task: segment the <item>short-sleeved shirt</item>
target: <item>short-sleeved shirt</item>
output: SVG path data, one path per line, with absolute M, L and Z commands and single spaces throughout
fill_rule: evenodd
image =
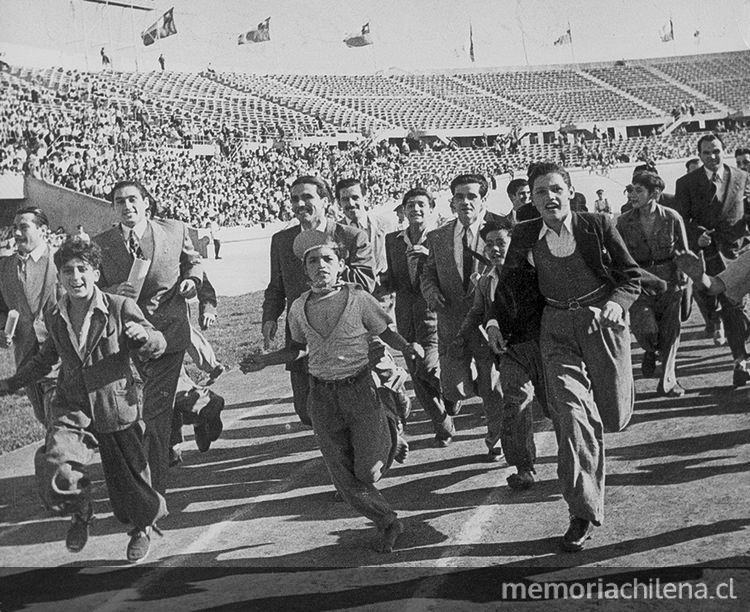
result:
M 740 302 L 743 296 L 750 292 L 750 251 L 745 251 L 736 260 L 729 262 L 726 269 L 716 276 L 724 283 L 726 289 L 725 293 L 728 298 L 735 302 Z
M 298 343 L 307 344 L 309 353 L 308 370 L 313 376 L 326 380 L 336 380 L 352 376 L 368 366 L 368 348 L 369 338 L 373 335 L 381 335 L 393 321 L 376 299 L 364 290 L 353 284 L 346 284 L 345 289 L 348 293 L 346 306 L 329 337 L 323 337 L 309 324 L 305 311 L 305 304 L 312 291 L 306 291 L 293 302 L 287 319 L 292 340 Z

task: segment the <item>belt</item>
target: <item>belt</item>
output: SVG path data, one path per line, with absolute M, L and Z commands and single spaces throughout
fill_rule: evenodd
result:
M 348 377 L 332 380 L 327 380 L 316 377 L 311 374 L 310 379 L 317 385 L 329 387 L 339 387 L 350 386 L 361 380 L 366 375 L 370 375 L 370 368 L 367 366 L 358 372 Z
M 648 268 L 657 265 L 672 263 L 675 259 L 671 257 L 669 258 L 660 259 L 654 260 L 656 259 L 647 260 L 643 262 L 635 262 L 642 268 Z
M 609 289 L 608 285 L 601 285 L 600 287 L 584 295 L 574 298 L 570 298 L 564 301 L 556 300 L 551 298 L 545 297 L 546 302 L 551 306 L 558 309 L 574 311 L 587 306 L 592 305 L 600 301 L 609 293 Z

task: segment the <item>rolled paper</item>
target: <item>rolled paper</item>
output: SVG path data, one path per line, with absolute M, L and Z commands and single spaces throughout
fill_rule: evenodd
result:
M 132 265 L 127 282 L 131 284 L 136 291 L 136 295 L 135 299 L 137 300 L 139 296 L 151 263 L 150 260 L 135 258 Z
M 17 310 L 11 309 L 8 313 L 6 322 L 5 327 L 5 333 L 8 338 L 13 338 L 19 318 L 19 314 Z

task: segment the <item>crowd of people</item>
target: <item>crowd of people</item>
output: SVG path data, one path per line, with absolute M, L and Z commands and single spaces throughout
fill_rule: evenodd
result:
M 374 192 L 368 180 L 332 174 L 299 174 L 280 195 L 299 222 L 275 234 L 270 245 L 271 278 L 262 305 L 262 332 L 266 348 L 279 332 L 278 319 L 286 312 L 285 344 L 279 351 L 248 354 L 239 365 L 244 373 L 283 363 L 288 366 L 296 414 L 313 429 L 333 484 L 342 499 L 376 524 L 375 550 L 390 553 L 404 529 L 393 504 L 375 486 L 394 462 L 404 463 L 410 451 L 405 432 L 412 406 L 404 384 L 411 375 L 417 400 L 432 422 L 434 447 L 449 447 L 457 433 L 456 417 L 466 399 L 479 395 L 485 414 L 484 456 L 489 463 L 505 460 L 516 469 L 506 480 L 511 491 L 535 486 L 534 411 L 552 419 L 558 444 L 558 477 L 570 522 L 559 543 L 563 551 L 580 552 L 604 520 L 605 484 L 604 433 L 626 429 L 635 405 L 630 332 L 643 348 L 641 375 L 659 378 L 657 394 L 671 399 L 684 395 L 676 362 L 681 326 L 696 299 L 711 338 L 720 326 L 733 358 L 732 379 L 735 389 L 750 384 L 750 365 L 746 345 L 750 323 L 745 308 L 750 285 L 750 150 L 739 148 L 735 167 L 725 163 L 722 137 L 710 133 L 698 141 L 698 165 L 678 180 L 672 197 L 653 165 L 634 169 L 632 208 L 614 220 L 601 204 L 590 214 L 574 207 L 576 193 L 567 170 L 556 162 L 538 161 L 507 187 L 513 210 L 505 217 L 485 210 L 489 181 L 481 174 L 461 173 L 450 181 L 452 217 L 436 227 L 432 223 L 435 200 L 422 185 L 406 189 L 401 198 L 406 224 L 393 232 L 372 213 Z M 169 467 L 180 463 L 181 425 L 193 423 L 198 450 L 205 451 L 221 434 L 223 400 L 206 387 L 224 371 L 203 334 L 191 325 L 186 300 L 198 297 L 202 330 L 215 323 L 216 297 L 183 222 L 158 216 L 155 200 L 137 179 L 115 184 L 111 197 L 121 222 L 97 236 L 74 235 L 52 250 L 45 240 L 50 232 L 43 210 L 21 208 L 14 219 L 15 254 L 0 259 L 0 344 L 15 351 L 17 373 L 0 382 L 2 394 L 24 387 L 47 434 L 34 462 L 41 496 L 49 509 L 73 515 L 65 545 L 78 553 L 87 543 L 93 511 L 87 468 L 98 445 L 114 516 L 130 526 L 126 557 L 135 564 L 147 556 L 158 521 L 167 515 Z M 201 386 L 185 378 L 184 362 L 187 353 L 211 378 Z M 395 363 L 392 349 L 404 354 L 406 370 Z

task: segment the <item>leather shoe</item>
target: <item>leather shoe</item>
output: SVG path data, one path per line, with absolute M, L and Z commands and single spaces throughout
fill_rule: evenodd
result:
M 563 551 L 570 552 L 578 552 L 583 550 L 586 541 L 592 537 L 594 526 L 590 521 L 571 515 L 569 527 L 562 539 L 560 545 Z
M 713 335 L 713 341 L 714 345 L 719 346 L 724 346 L 727 342 L 723 326 L 720 322 L 715 329 Z
M 435 436 L 431 445 L 435 448 L 446 448 L 451 444 L 453 440 L 452 436 L 445 437 Z
M 149 552 L 151 539 L 150 536 L 151 527 L 147 527 L 143 530 L 136 528 L 129 532 L 130 540 L 127 546 L 126 554 L 128 562 L 137 563 L 145 559 Z
M 92 503 L 88 501 L 83 510 L 72 515 L 72 523 L 68 530 L 66 537 L 66 547 L 69 552 L 78 553 L 84 548 L 87 543 L 89 535 L 89 528 L 94 519 Z
M 521 490 L 526 490 L 533 486 L 535 480 L 533 471 L 529 470 L 519 470 L 517 474 L 513 474 L 506 478 L 509 488 L 520 491 Z
M 499 447 L 495 447 L 497 448 L 490 449 L 486 457 L 486 462 L 492 463 L 501 461 L 504 457 L 504 451 Z
M 641 365 L 641 370 L 643 377 L 648 378 L 653 378 L 656 368 L 656 353 L 647 351 L 648 352 L 644 352 Z
M 680 382 L 675 382 L 674 386 L 668 390 L 665 390 L 662 384 L 660 383 L 657 389 L 657 393 L 658 395 L 670 398 L 678 398 L 684 396 L 686 390 L 678 383 Z
M 194 425 L 194 435 L 196 444 L 200 452 L 205 452 L 209 450 L 211 442 L 208 424 L 206 421 L 202 421 Z
M 463 401 L 458 399 L 455 403 L 450 402 L 446 400 L 445 403 L 445 408 L 447 415 L 454 416 L 458 415 L 461 409 Z
M 735 366 L 733 373 L 733 386 L 736 388 L 743 386 L 749 382 L 750 382 L 750 373 L 744 368 L 738 365 L 739 366 Z

